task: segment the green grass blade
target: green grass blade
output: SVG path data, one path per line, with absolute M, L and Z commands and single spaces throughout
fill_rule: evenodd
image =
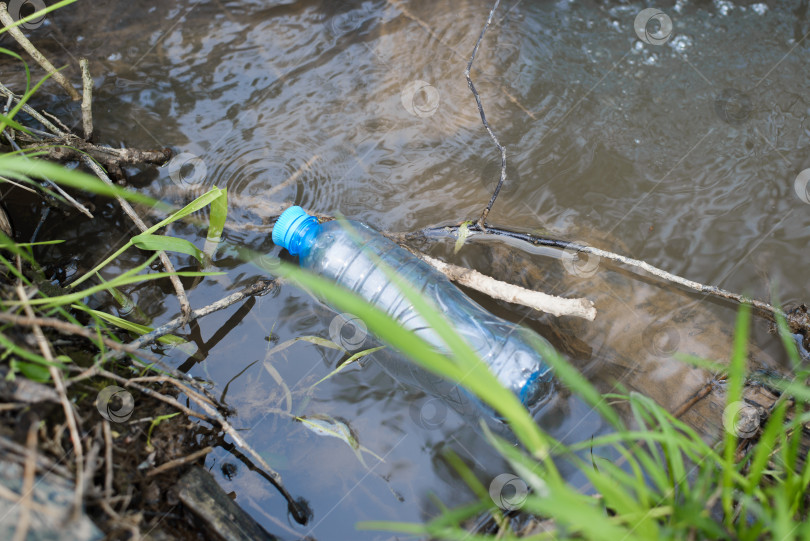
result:
M 100 318 L 118 327 L 136 334 L 141 335 L 154 331 L 152 327 L 141 325 L 113 315 L 100 311 L 91 309 L 82 305 L 73 303 L 70 307 L 84 311 Z M 185 344 L 187 341 L 175 335 L 168 334 L 158 338 L 159 342 L 169 345 L 176 345 Z
M 54 163 L 22 156 L 18 154 L 2 154 L 0 158 L 0 174 L 11 176 L 21 177 L 30 180 L 32 176 L 39 177 L 47 177 L 57 183 L 69 187 L 83 190 L 100 195 L 113 197 L 120 196 L 129 201 L 151 206 L 158 202 L 147 196 L 115 186 L 110 186 L 95 177 L 79 171 L 66 168 Z
M 212 242 L 218 243 L 221 239 L 227 217 L 228 209 L 227 189 L 222 189 L 221 195 L 211 201 L 211 206 L 209 214 L 209 226 L 206 238 Z
M 33 88 L 27 90 L 14 107 L 9 112 L 8 116 L 3 116 L 3 120 L 0 123 L 0 134 L 6 128 L 6 120 L 12 120 L 19 111 L 47 79 L 51 77 L 51 73 L 47 73 Z M 24 127 L 21 127 L 23 132 L 30 133 L 30 130 Z M 2 30 L 0 30 L 0 34 L 2 34 Z M 56 71 L 61 71 L 61 68 Z
M 92 286 L 84 290 L 69 294 L 59 296 L 33 299 L 27 301 L 28 304 L 33 305 L 55 306 L 59 305 L 70 304 L 79 301 L 85 297 L 106 289 L 111 286 L 118 287 L 125 285 L 167 278 L 174 275 L 184 277 L 192 277 L 222 275 L 224 272 L 178 272 L 174 273 L 160 272 L 145 275 L 125 276 L 120 276 L 103 284 Z M 16 306 L 23 304 L 18 301 L 8 301 L 8 305 Z
M 150 235 L 164 226 L 181 219 L 203 208 L 217 198 L 221 196 L 224 191 L 218 188 L 214 188 L 199 197 L 181 209 L 173 213 L 168 217 L 155 225 L 149 228 L 139 236 L 146 235 Z M 95 274 L 101 269 L 114 260 L 130 247 L 134 245 L 131 238 L 129 241 L 104 260 L 89 271 L 83 276 L 71 283 L 70 287 L 74 287 L 82 283 Z
M 29 67 L 27 63 L 20 55 L 14 52 L 0 46 L 0 53 L 8 55 L 22 62 L 26 75 L 26 86 L 25 93 L 29 93 L 28 92 L 30 88 L 31 79 Z
M 727 389 L 727 406 L 741 400 L 743 387 L 746 375 L 746 362 L 747 358 L 751 309 L 749 305 L 743 304 L 740 309 L 736 324 L 731 361 L 728 368 Z M 724 437 L 722 487 L 722 503 L 726 527 L 732 530 L 734 517 L 733 506 L 733 472 L 737 471 L 737 465 L 735 459 L 737 436 L 734 431 L 727 428 L 724 432 Z
M 149 234 L 144 233 L 131 238 L 130 242 L 136 247 L 143 250 L 175 252 L 193 256 L 201 265 L 204 261 L 204 253 L 189 241 L 181 238 L 168 236 Z

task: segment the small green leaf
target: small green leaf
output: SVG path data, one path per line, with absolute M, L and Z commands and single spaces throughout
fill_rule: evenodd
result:
M 144 250 L 165 251 L 182 253 L 194 257 L 202 264 L 204 261 L 204 253 L 186 239 L 160 235 L 148 234 L 144 233 L 136 236 L 131 239 L 133 245 Z
M 222 189 L 221 194 L 211 202 L 211 206 L 209 216 L 209 227 L 207 235 L 207 240 L 214 242 L 219 242 L 223 231 L 227 216 L 228 208 L 227 189 Z
M 33 381 L 40 382 L 46 382 L 50 381 L 50 371 L 48 367 L 40 364 L 30 363 L 16 360 L 12 360 L 11 363 L 12 368 L 18 370 L 27 378 Z

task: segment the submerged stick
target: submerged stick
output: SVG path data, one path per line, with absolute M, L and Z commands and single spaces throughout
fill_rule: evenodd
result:
M 475 99 L 483 125 L 498 149 L 501 156 L 501 171 L 499 180 L 489 202 L 485 208 L 478 222 L 478 226 L 485 230 L 486 219 L 498 195 L 500 190 L 506 179 L 506 152 L 505 148 L 499 141 L 487 122 L 486 118 L 480 97 L 471 79 L 470 72 L 478 49 L 488 28 L 492 21 L 495 11 L 499 4 L 500 0 L 496 0 L 487 20 L 475 45 L 472 54 L 464 72 L 468 85 Z
M 584 298 L 565 298 L 527 289 L 516 285 L 497 280 L 474 270 L 446 263 L 423 254 L 417 254 L 420 258 L 447 276 L 450 280 L 488 295 L 492 298 L 518 304 L 557 316 L 574 316 L 593 321 L 597 313 L 592 301 Z
M 0 20 L 7 29 L 8 32 L 27 53 L 68 93 L 72 100 L 77 101 L 81 99 L 78 93 L 62 74 L 44 57 L 16 26 L 12 26 L 16 23 L 8 12 L 6 3 L 0 2 Z

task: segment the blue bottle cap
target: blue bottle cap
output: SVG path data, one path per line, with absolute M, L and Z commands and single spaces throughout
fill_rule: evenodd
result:
M 299 226 L 303 224 L 306 219 L 311 217 L 299 206 L 291 206 L 282 213 L 277 220 L 273 228 L 272 235 L 272 239 L 275 244 L 285 249 L 290 250 L 290 244 Z

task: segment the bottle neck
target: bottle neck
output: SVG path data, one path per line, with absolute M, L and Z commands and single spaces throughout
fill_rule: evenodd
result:
M 320 225 L 316 217 L 310 216 L 305 219 L 296 229 L 289 242 L 288 249 L 289 253 L 293 255 L 297 255 L 302 258 L 307 256 L 320 230 Z

